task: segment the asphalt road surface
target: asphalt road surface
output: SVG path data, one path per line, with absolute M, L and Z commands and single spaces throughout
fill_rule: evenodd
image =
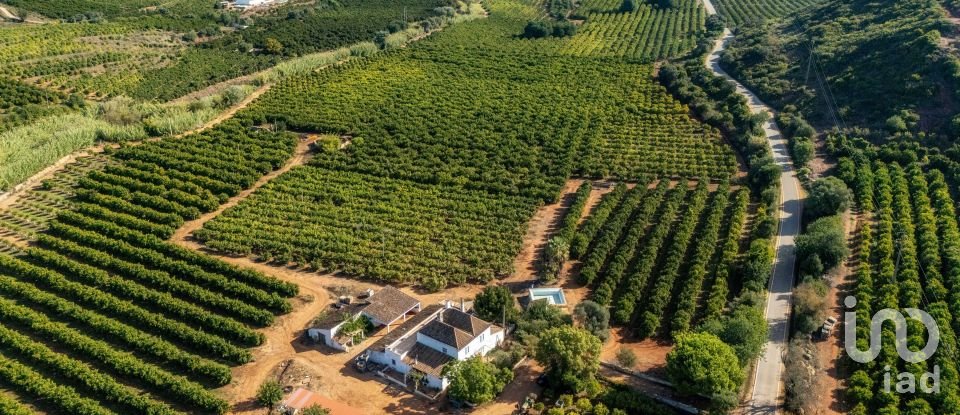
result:
M 768 341 L 756 366 L 751 398 L 744 413 L 751 414 L 778 414 L 782 403 L 783 387 L 784 358 L 789 338 L 789 323 L 795 274 L 795 238 L 801 230 L 802 201 L 801 187 L 788 151 L 788 144 L 772 118 L 764 124 L 764 131 L 770 143 L 776 163 L 780 166 L 783 172 L 780 179 L 781 189 L 781 202 L 779 214 L 779 229 L 776 241 L 776 257 L 770 282 L 765 314 L 770 329 Z M 772 115 L 773 111 L 754 94 L 726 73 L 719 65 L 720 54 L 734 35 L 726 28 L 723 35 L 716 43 L 706 62 L 707 67 L 715 73 L 736 83 L 738 92 L 747 98 L 752 112 L 765 111 Z M 706 10 L 711 14 L 715 12 L 710 0 L 704 0 Z

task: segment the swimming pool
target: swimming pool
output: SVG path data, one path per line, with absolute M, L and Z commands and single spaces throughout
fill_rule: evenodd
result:
M 549 304 L 560 306 L 566 306 L 566 300 L 562 289 L 558 288 L 531 288 L 529 291 L 529 297 L 531 302 L 543 299 L 547 300 Z

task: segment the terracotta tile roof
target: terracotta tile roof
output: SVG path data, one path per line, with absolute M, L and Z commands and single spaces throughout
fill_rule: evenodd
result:
M 417 314 L 409 318 L 402 324 L 394 328 L 388 333 L 383 336 L 369 347 L 373 350 L 383 350 L 389 345 L 399 339 L 412 330 L 418 327 L 424 322 L 431 317 L 438 311 L 443 308 L 443 305 L 437 304 L 433 304 L 425 307 Z
M 444 311 L 443 321 L 448 324 L 459 329 L 472 334 L 473 338 L 479 335 L 485 330 L 493 324 L 491 324 L 471 314 L 466 313 L 454 308 L 451 308 Z
M 492 325 L 476 317 L 453 308 L 449 308 L 442 311 L 439 318 L 429 323 L 420 330 L 419 333 L 434 339 L 440 342 L 460 350 L 467 346 L 470 342 L 488 328 Z
M 381 322 L 390 323 L 400 318 L 410 310 L 418 305 L 420 302 L 416 299 L 408 295 L 393 287 L 387 286 L 373 294 L 368 300 L 369 304 L 363 311 L 371 317 Z
M 427 374 L 435 376 L 439 378 L 442 377 L 442 370 L 445 365 L 455 359 L 446 354 L 419 343 L 416 343 L 402 360 L 413 368 Z
M 302 388 L 299 388 L 294 391 L 283 401 L 282 405 L 286 408 L 300 410 L 314 405 L 318 405 L 330 411 L 330 415 L 360 415 L 364 414 L 360 410 L 350 407 L 345 404 L 338 402 Z

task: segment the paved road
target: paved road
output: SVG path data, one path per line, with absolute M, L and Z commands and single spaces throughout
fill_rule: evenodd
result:
M 788 152 L 788 144 L 771 117 L 764 125 L 765 134 L 771 145 L 775 161 L 782 169 L 783 173 L 780 180 L 781 190 L 781 204 L 779 214 L 779 230 L 776 240 L 776 255 L 772 277 L 770 283 L 765 313 L 770 330 L 768 341 L 754 374 L 753 392 L 745 414 L 777 414 L 782 401 L 783 389 L 782 374 L 784 370 L 783 359 L 789 339 L 789 322 L 795 276 L 794 272 L 796 260 L 794 240 L 801 230 L 802 197 L 801 187 Z M 734 35 L 726 28 L 723 35 L 716 43 L 706 62 L 707 67 L 715 73 L 736 83 L 738 92 L 747 98 L 752 112 L 766 111 L 770 114 L 775 113 L 754 94 L 726 73 L 719 65 L 720 54 Z M 706 11 L 716 13 L 709 0 L 704 0 Z

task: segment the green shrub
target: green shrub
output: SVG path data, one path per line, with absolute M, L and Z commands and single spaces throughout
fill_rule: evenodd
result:
M 281 385 L 276 380 L 267 380 L 259 388 L 256 397 L 256 402 L 262 406 L 271 408 L 283 399 L 283 390 Z

